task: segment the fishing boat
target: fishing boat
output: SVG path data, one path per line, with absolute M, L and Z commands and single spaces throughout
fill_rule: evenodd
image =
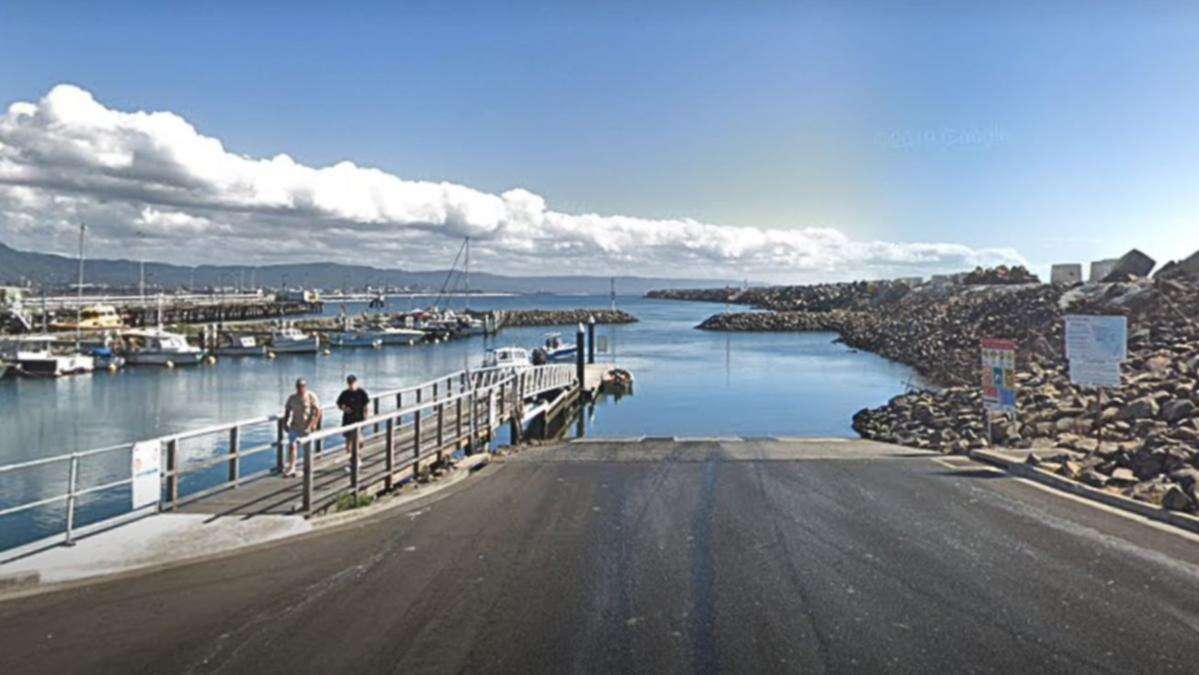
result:
M 294 327 L 282 327 L 272 333 L 270 350 L 275 353 L 316 353 L 319 349 L 319 338 L 315 335 L 309 335 Z
M 222 335 L 217 347 L 213 350 L 216 355 L 221 356 L 239 357 L 246 356 L 264 356 L 266 352 L 266 347 L 258 342 L 256 337 L 249 335 L 236 335 L 227 333 Z
M 531 365 L 531 359 L 528 350 L 520 347 L 509 346 L 493 349 L 488 349 L 485 354 L 483 361 L 483 367 L 506 367 L 527 366 Z
M 126 359 L 122 356 L 114 352 L 110 347 L 105 345 L 93 347 L 89 353 L 93 360 L 95 370 L 96 369 L 115 371 L 123 367 L 126 363 Z
M 18 374 L 34 377 L 55 377 L 92 372 L 95 368 L 94 359 L 90 356 L 81 353 L 73 347 L 56 342 L 55 336 L 50 335 L 17 336 L 6 341 L 3 347 L 3 358 L 17 369 Z
M 330 345 L 343 348 L 356 347 L 364 347 L 377 348 L 383 345 L 382 340 L 376 336 L 374 332 L 370 331 L 340 331 L 338 332 L 329 333 L 329 341 Z
M 374 326 L 358 332 L 371 335 L 380 340 L 383 345 L 411 345 L 424 339 L 425 335 L 425 331 L 411 328 L 402 328 L 390 326 Z
M 203 350 L 188 343 L 184 335 L 167 331 L 161 328 L 126 331 L 120 335 L 125 345 L 124 355 L 127 363 L 133 365 L 183 366 L 199 364 L 204 358 Z
M 549 333 L 546 337 L 545 341 L 542 347 L 544 351 L 546 359 L 550 362 L 570 360 L 575 358 L 577 350 L 577 346 L 575 344 L 563 342 L 560 333 Z
M 113 306 L 100 304 L 86 306 L 80 309 L 78 319 L 74 321 L 58 321 L 51 324 L 51 328 L 67 330 L 81 330 L 86 331 L 120 329 L 124 327 L 123 321 Z

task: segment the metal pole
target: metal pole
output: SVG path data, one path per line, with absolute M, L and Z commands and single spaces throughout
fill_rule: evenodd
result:
M 80 223 L 78 244 L 79 248 L 78 283 L 77 292 L 76 319 L 76 341 L 75 348 L 77 352 L 80 348 L 81 332 L 81 316 L 83 297 L 84 271 L 84 249 L 86 225 Z
M 414 481 L 419 474 L 419 463 L 421 444 L 421 411 L 417 410 L 414 414 L 413 451 L 414 460 L 412 473 Z
M 283 418 L 276 419 L 276 470 L 282 474 L 284 467 L 284 457 L 285 451 L 284 442 L 285 432 Z
M 386 425 L 385 431 L 386 453 L 385 457 L 386 465 L 385 489 L 390 490 L 393 486 L 394 463 L 395 457 L 394 453 L 395 421 L 396 418 L 388 418 Z
M 75 510 L 77 497 L 76 497 L 78 474 L 78 454 L 72 454 L 69 469 L 68 494 L 66 518 L 66 532 L 64 544 L 68 546 L 74 546 L 73 534 Z
M 228 478 L 230 482 L 236 485 L 238 480 L 239 468 L 239 430 L 237 426 L 230 428 L 229 447 L 228 451 L 229 457 Z
M 595 363 L 595 341 L 596 323 L 595 318 L 592 314 L 589 318 L 587 326 L 587 361 L 590 365 Z
M 167 469 L 168 473 L 167 484 L 167 493 L 170 504 L 170 508 L 173 510 L 178 499 L 179 477 L 177 473 L 177 457 L 178 443 L 177 439 L 172 438 L 167 443 Z
M 312 509 L 313 477 L 313 445 L 312 441 L 307 441 L 303 445 L 304 457 L 303 482 L 303 498 L 302 507 L 305 514 L 310 514 Z
M 576 336 L 576 378 L 579 386 L 582 391 L 584 384 L 585 371 L 584 354 L 584 328 L 582 322 L 578 326 Z

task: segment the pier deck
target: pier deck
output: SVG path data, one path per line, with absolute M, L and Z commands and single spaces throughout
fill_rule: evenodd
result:
M 301 471 L 295 477 L 286 477 L 279 473 L 273 473 L 181 504 L 175 511 L 226 516 L 282 515 L 303 513 L 304 477 Z M 437 455 L 442 454 L 447 458 L 472 446 L 468 412 L 462 415 L 462 427 L 458 426 L 457 407 L 448 407 L 442 419 L 439 439 L 439 422 L 436 416 L 429 416 L 422 420 L 422 458 L 432 447 L 434 456 L 422 462 L 413 461 L 414 454 L 409 450 L 408 468 L 392 472 L 392 481 L 399 482 L 410 479 L 442 460 Z M 313 461 L 314 508 L 324 508 L 335 502 L 338 496 L 353 492 L 354 482 L 350 467 L 350 455 L 344 448 L 338 447 L 315 454 Z M 360 455 L 359 473 L 364 478 L 359 481 L 360 490 L 367 493 L 375 491 L 386 476 L 387 442 L 384 429 L 365 429 Z M 399 448 L 414 449 L 415 427 L 406 427 L 394 435 L 393 443 Z M 475 446 L 491 441 L 492 431 L 478 415 L 476 421 Z

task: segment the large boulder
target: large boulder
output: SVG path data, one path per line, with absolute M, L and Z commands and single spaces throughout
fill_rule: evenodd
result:
M 1147 277 L 1157 263 L 1147 255 L 1137 249 L 1132 249 L 1118 259 L 1112 269 L 1101 281 L 1108 282 L 1122 281 L 1131 276 L 1138 277 Z
M 1182 260 L 1169 262 L 1165 265 L 1155 274 L 1155 278 L 1176 279 L 1189 277 L 1190 278 L 1199 278 L 1199 250 Z
M 1161 417 L 1166 421 L 1172 423 L 1176 423 L 1184 419 L 1189 418 L 1196 409 L 1196 405 L 1190 399 L 1174 399 L 1166 402 L 1161 408 Z
M 1155 418 L 1159 411 L 1159 406 L 1156 400 L 1148 395 L 1129 402 L 1116 413 L 1116 419 L 1121 421 L 1128 420 L 1144 419 Z

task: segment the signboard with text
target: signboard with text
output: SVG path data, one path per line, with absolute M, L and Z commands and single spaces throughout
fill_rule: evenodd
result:
M 160 489 L 161 449 L 159 441 L 143 441 L 133 445 L 131 453 L 132 499 L 132 508 L 135 510 L 158 503 L 161 494 Z
M 981 341 L 982 389 L 982 400 L 984 408 L 995 411 L 1006 412 L 1016 412 L 1015 372 L 1016 362 L 1016 344 L 1011 340 L 984 337 Z
M 1070 381 L 1077 385 L 1103 387 L 1120 387 L 1120 365 L 1127 357 L 1127 319 L 1123 316 L 1067 315 L 1065 319 L 1065 346 L 1069 367 Z

